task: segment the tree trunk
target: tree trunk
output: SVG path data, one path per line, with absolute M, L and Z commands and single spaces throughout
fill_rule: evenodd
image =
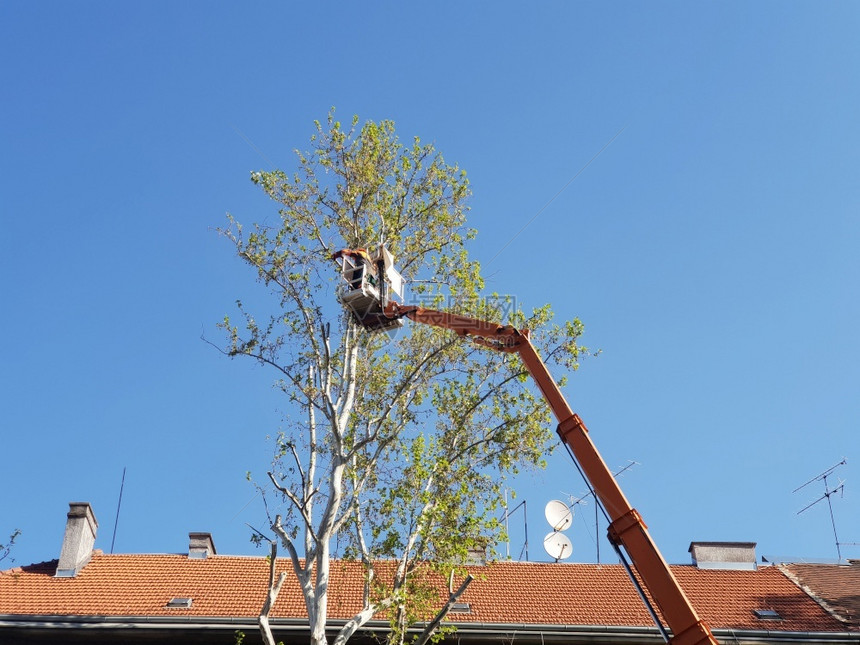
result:
M 277 550 L 277 542 L 272 540 L 271 545 L 269 575 L 269 582 L 267 596 L 258 618 L 258 623 L 263 641 L 267 645 L 277 645 L 272 633 L 269 620 L 270 613 L 277 599 L 278 595 L 286 577 L 286 572 L 281 572 L 275 579 L 275 574 Z

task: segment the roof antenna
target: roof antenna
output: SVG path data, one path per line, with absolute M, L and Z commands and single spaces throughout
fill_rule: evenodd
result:
M 525 498 L 511 510 L 508 506 L 508 489 L 504 488 L 504 510 L 500 519 L 504 524 L 506 536 L 506 558 L 510 558 L 510 542 L 509 517 L 521 508 L 523 509 L 523 519 L 524 543 L 519 555 L 520 561 L 525 553 L 525 561 L 529 561 L 527 507 Z
M 599 516 L 600 504 L 594 503 L 594 541 L 596 552 L 597 563 L 600 564 L 600 547 L 599 524 Z M 587 499 L 593 495 L 593 489 L 585 494 L 578 497 L 572 494 L 565 493 L 569 501 L 568 506 L 572 512 L 577 504 L 587 505 Z M 626 471 L 631 468 L 641 464 L 633 460 L 628 460 L 628 464 L 614 472 L 613 476 L 617 478 Z
M 842 561 L 840 545 L 837 534 L 832 504 L 830 498 L 832 495 L 838 492 L 841 496 L 844 490 L 844 480 L 839 479 L 838 485 L 831 489 L 828 484 L 827 477 L 833 473 L 838 467 L 847 464 L 847 459 L 843 458 L 840 462 L 816 476 L 792 491 L 792 493 L 797 492 L 808 485 L 816 481 L 822 481 L 824 486 L 824 491 L 823 495 L 797 512 L 798 515 L 802 513 L 824 499 L 828 501 L 829 512 L 834 535 L 835 544 L 838 558 L 838 563 Z
M 122 477 L 121 484 L 118 501 L 114 528 L 111 543 L 110 554 L 114 554 L 114 547 L 117 530 L 118 522 L 123 494 L 124 484 L 126 473 L 126 467 L 124 467 Z

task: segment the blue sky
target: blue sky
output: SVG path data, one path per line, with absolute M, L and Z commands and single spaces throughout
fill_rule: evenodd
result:
M 263 513 L 244 472 L 264 473 L 282 406 L 264 369 L 225 359 L 199 339 L 240 299 L 260 297 L 252 278 L 214 231 L 228 211 L 244 222 L 273 220 L 277 211 L 248 180 L 251 170 L 293 166 L 292 149 L 306 147 L 313 123 L 335 105 L 341 118 L 393 119 L 404 141 L 418 134 L 467 171 L 472 181 L 471 222 L 480 232 L 471 254 L 484 262 L 490 290 L 513 295 L 526 308 L 551 302 L 561 319 L 579 316 L 586 326 L 585 344 L 603 351 L 572 377 L 566 391 L 611 467 L 638 462 L 621 480 L 669 562 L 687 562 L 690 540 L 755 540 L 760 555 L 834 559 L 836 550 L 826 502 L 796 514 L 825 491 L 819 481 L 795 494 L 791 490 L 843 459 L 829 483 L 845 480 L 844 496 L 832 499 L 840 542 L 860 542 L 860 395 L 860 298 L 860 180 L 860 4 L 849 2 L 290 3 L 4 3 L 0 5 L 0 178 L 2 298 L 0 537 L 20 527 L 16 565 L 58 557 L 68 501 L 91 501 L 101 525 L 97 547 L 110 550 L 123 467 L 127 470 L 116 552 L 185 552 L 188 531 L 212 531 L 219 553 L 255 553 L 246 523 L 261 525 Z M 544 503 L 586 489 L 560 450 L 547 470 L 518 481 L 519 500 L 528 500 L 529 556 L 543 560 Z M 570 530 L 576 561 L 596 560 L 592 506 L 586 506 Z M 522 553 L 521 517 L 514 516 L 511 553 Z M 843 557 L 860 557 L 860 547 L 845 545 Z

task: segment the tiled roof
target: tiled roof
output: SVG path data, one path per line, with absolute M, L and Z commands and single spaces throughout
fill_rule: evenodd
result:
M 256 617 L 266 592 L 267 564 L 264 558 L 217 555 L 198 560 L 182 555 L 106 555 L 98 552 L 75 578 L 55 578 L 56 561 L 0 572 L 0 615 Z M 653 623 L 620 565 L 499 562 L 467 568 L 476 577 L 460 600 L 469 604 L 471 612 L 448 615 L 453 622 L 516 625 L 594 625 L 650 627 Z M 692 566 L 675 566 L 672 570 L 703 618 L 715 629 L 756 630 L 803 632 L 845 632 L 845 627 L 786 577 L 777 567 L 764 567 L 754 571 L 702 570 Z M 332 619 L 351 617 L 358 609 L 361 596 L 361 568 L 353 562 L 335 562 L 331 571 L 329 613 Z M 306 616 L 299 588 L 290 572 L 272 617 L 299 618 Z M 760 620 L 753 612 L 758 609 L 775 609 L 784 620 Z M 168 601 L 179 596 L 193 599 L 189 609 L 167 608 Z M 278 569 L 287 569 L 288 562 L 279 560 Z M 448 582 L 440 580 L 440 594 Z
M 783 566 L 787 574 L 814 596 L 824 602 L 826 606 L 843 619 L 851 630 L 860 631 L 860 561 L 854 560 L 847 565 L 805 564 L 787 564 Z

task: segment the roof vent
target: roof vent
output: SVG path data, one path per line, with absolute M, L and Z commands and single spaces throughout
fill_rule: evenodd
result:
M 192 604 L 192 598 L 188 597 L 176 597 L 169 600 L 166 605 L 167 608 L 187 609 L 191 608 Z
M 70 509 L 67 515 L 67 522 L 55 577 L 74 577 L 90 560 L 97 533 L 98 523 L 90 504 L 86 502 L 73 502 L 69 504 Z
M 692 542 L 688 550 L 691 554 L 693 564 L 702 569 L 756 570 L 756 560 L 755 551 L 756 543 L 752 542 Z
M 753 611 L 754 615 L 759 619 L 764 620 L 783 620 L 782 616 L 775 610 L 771 609 L 758 609 Z
M 216 554 L 214 543 L 211 533 L 205 532 L 191 532 L 189 535 L 189 550 L 188 557 L 195 559 L 204 559 Z

